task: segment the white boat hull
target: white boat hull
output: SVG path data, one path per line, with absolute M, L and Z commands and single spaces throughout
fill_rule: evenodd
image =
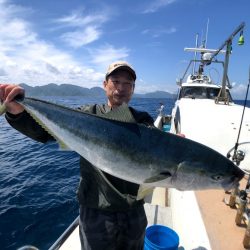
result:
M 205 99 L 199 99 L 183 98 L 177 101 L 172 113 L 172 120 L 171 131 L 175 133 L 176 132 L 176 128 L 175 124 L 178 123 L 177 132 L 184 134 L 188 138 L 208 146 L 208 147 L 212 148 L 227 157 L 228 152 L 234 147 L 238 136 L 241 120 L 243 110 L 243 106 L 237 105 L 231 102 L 229 105 L 217 104 L 213 100 Z M 246 107 L 239 140 L 239 149 L 245 152 L 245 159 L 241 162 L 239 167 L 250 172 L 250 109 Z

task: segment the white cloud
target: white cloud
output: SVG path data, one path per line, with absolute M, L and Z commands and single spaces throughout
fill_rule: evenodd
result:
M 158 28 L 152 29 L 146 29 L 141 32 L 144 35 L 149 35 L 153 37 L 153 38 L 157 38 L 163 35 L 167 34 L 171 34 L 177 32 L 177 29 L 175 27 L 172 27 L 168 28 L 160 28 L 156 29 Z
M 34 28 L 34 27 L 26 18 L 28 10 L 12 4 L 8 1 L 0 0 L 0 58 L 0 81 L 16 83 L 24 82 L 31 85 L 40 85 L 53 82 L 58 84 L 65 83 L 75 84 L 86 87 L 101 86 L 104 77 L 104 73 L 108 63 L 113 60 L 127 57 L 129 50 L 125 48 L 115 48 L 111 45 L 105 46 L 99 49 L 87 49 L 89 55 L 82 55 L 90 59 L 89 62 L 92 66 L 80 62 L 65 50 L 61 50 L 58 42 L 55 46 L 52 42 L 40 38 L 40 34 Z M 71 46 L 76 47 L 96 40 L 101 33 L 99 29 L 101 23 L 105 22 L 108 19 L 103 15 L 96 14 L 83 17 L 79 15 L 65 17 L 61 20 L 61 24 L 68 25 L 77 29 L 71 33 L 65 33 L 65 39 L 72 42 Z M 79 29 L 84 25 L 82 36 Z M 75 44 L 73 44 L 73 39 L 75 39 Z M 99 22 L 97 26 L 94 25 Z
M 46 67 L 48 70 L 49 71 L 54 74 L 57 75 L 61 74 L 60 70 L 55 66 L 51 65 L 50 63 L 46 63 Z
M 62 26 L 78 27 L 82 27 L 86 25 L 101 24 L 105 23 L 108 19 L 108 16 L 105 14 L 100 14 L 86 15 L 86 16 L 80 11 L 76 11 L 71 14 L 67 16 L 60 18 L 56 19 L 55 22 L 61 24 L 62 24 Z M 83 13 L 84 11 L 84 10 L 82 11 Z
M 76 11 L 69 15 L 62 18 L 59 18 L 53 21 L 60 25 L 57 27 L 60 28 L 70 27 L 74 29 L 74 31 L 68 32 L 63 33 L 61 36 L 62 40 L 67 44 L 72 47 L 77 48 L 82 46 L 93 42 L 97 40 L 101 37 L 102 34 L 101 27 L 104 23 L 108 21 L 108 15 L 106 14 L 101 14 L 85 15 L 79 11 Z
M 0 76 L 6 76 L 7 74 L 4 69 L 1 69 L 0 67 Z
M 82 30 L 78 30 L 74 32 L 70 32 L 64 33 L 61 37 L 66 43 L 72 47 L 77 48 L 78 48 L 84 45 L 91 43 L 96 40 L 101 36 L 102 32 L 96 27 L 92 26 L 89 26 L 87 27 L 81 31 Z
M 171 4 L 177 1 L 175 0 L 152 0 L 150 4 L 144 9 L 143 13 L 145 14 L 157 12 L 158 10 Z
M 117 49 L 115 48 L 111 45 L 106 45 L 98 49 L 95 49 L 89 52 L 92 54 L 92 62 L 96 64 L 102 65 L 106 67 L 107 67 L 107 65 L 114 61 L 119 60 L 124 60 L 128 57 L 129 53 L 129 49 L 125 48 L 125 47 Z
M 242 84 L 232 83 L 232 87 L 233 87 L 230 92 L 231 92 L 232 97 L 237 100 L 238 99 L 243 100 L 241 99 L 245 99 L 247 87 L 245 84 Z M 248 99 L 250 99 L 249 97 Z

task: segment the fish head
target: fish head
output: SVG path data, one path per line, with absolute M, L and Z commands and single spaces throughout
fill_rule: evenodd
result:
M 231 189 L 236 186 L 239 182 L 244 176 L 244 172 L 240 168 L 235 165 L 229 160 L 219 167 L 218 165 L 208 164 L 205 165 L 200 162 L 190 162 L 186 161 L 182 162 L 178 165 L 176 170 L 172 176 L 171 181 L 173 186 L 180 190 L 192 190 L 215 189 L 223 189 L 227 190 Z
M 211 189 L 221 189 L 228 190 L 236 187 L 239 182 L 244 176 L 244 172 L 238 167 L 228 160 L 226 166 L 225 164 L 220 167 L 215 167 L 209 164 L 205 165 L 200 162 L 194 162 L 184 161 L 178 164 L 176 168 L 170 171 L 163 171 L 158 174 L 158 178 L 154 177 L 152 180 L 156 180 L 156 182 L 152 183 L 154 186 L 167 187 L 175 188 L 182 191 L 200 190 Z

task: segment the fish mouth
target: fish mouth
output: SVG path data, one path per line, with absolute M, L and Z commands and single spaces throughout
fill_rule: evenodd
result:
M 245 172 L 239 168 L 239 171 L 237 171 L 237 175 L 235 176 L 230 177 L 227 181 L 223 182 L 222 185 L 223 189 L 227 191 L 235 188 L 239 186 L 239 182 L 242 180 L 245 175 Z
M 243 179 L 243 178 L 245 175 L 247 173 L 238 167 L 237 169 L 236 176 L 235 178 L 237 182 L 238 182 Z

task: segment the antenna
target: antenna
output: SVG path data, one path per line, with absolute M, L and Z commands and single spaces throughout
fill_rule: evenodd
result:
M 207 26 L 206 33 L 205 44 L 205 48 L 206 48 L 208 36 L 208 31 L 209 23 L 209 19 L 208 17 Z
M 195 73 L 196 63 L 197 51 L 195 51 L 194 60 L 193 69 L 192 72 L 194 76 Z M 196 41 L 195 48 L 199 47 L 198 46 L 198 36 L 199 36 L 197 32 L 196 37 Z

